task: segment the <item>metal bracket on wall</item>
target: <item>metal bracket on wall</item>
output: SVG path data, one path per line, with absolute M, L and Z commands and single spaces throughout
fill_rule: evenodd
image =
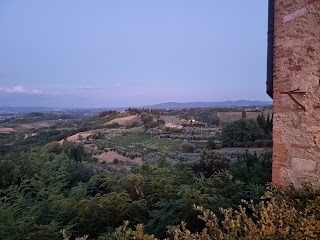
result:
M 294 90 L 286 92 L 280 92 L 280 94 L 287 94 L 299 107 L 305 111 L 306 111 L 306 108 L 291 95 L 304 95 L 305 97 L 306 93 L 306 92 L 297 91 L 300 89 L 295 89 L 297 90 Z

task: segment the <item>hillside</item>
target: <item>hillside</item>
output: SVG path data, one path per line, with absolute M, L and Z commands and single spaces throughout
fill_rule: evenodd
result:
M 191 108 L 195 108 L 216 107 L 231 107 L 252 106 L 270 106 L 272 105 L 272 101 L 255 101 L 243 100 L 240 100 L 236 101 L 232 101 L 212 102 L 187 102 L 185 103 L 171 102 L 156 104 L 152 105 L 144 106 L 144 108 L 159 109 L 174 109 Z

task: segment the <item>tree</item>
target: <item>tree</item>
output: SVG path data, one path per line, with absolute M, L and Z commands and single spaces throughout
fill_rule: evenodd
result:
M 273 114 L 270 120 L 270 116 L 268 113 L 266 124 L 265 132 L 267 136 L 271 136 L 272 137 L 273 121 Z
M 152 122 L 153 120 L 153 116 L 150 114 L 146 113 L 142 113 L 141 115 L 141 119 L 144 124 L 148 124 Z
M 261 115 L 258 115 L 257 120 L 257 122 L 261 128 L 262 129 L 265 131 L 266 127 L 267 124 L 266 119 L 263 112 L 262 113 Z
M 213 117 L 213 119 L 211 121 L 211 125 L 219 126 L 221 123 L 221 121 L 219 117 L 217 116 Z
M 245 109 L 243 109 L 242 114 L 242 119 L 245 119 L 246 117 L 246 113 Z
M 78 140 L 82 142 L 83 138 L 83 137 L 81 133 L 79 133 L 78 136 Z
M 247 142 L 254 142 L 255 140 L 263 138 L 265 135 L 263 130 L 255 120 L 249 119 L 240 119 L 224 126 L 222 130 L 222 141 L 225 146 L 232 147 L 240 147 L 244 146 Z

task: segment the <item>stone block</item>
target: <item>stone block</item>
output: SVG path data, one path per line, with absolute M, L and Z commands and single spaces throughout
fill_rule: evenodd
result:
M 309 159 L 295 158 L 296 157 L 292 158 L 291 163 L 292 169 L 299 172 L 312 172 L 316 170 L 317 164 L 315 161 Z

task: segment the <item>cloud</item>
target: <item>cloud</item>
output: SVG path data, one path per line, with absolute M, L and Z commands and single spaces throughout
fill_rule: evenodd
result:
M 43 94 L 43 92 L 39 90 L 35 89 L 29 90 L 25 88 L 20 84 L 17 85 L 12 88 L 0 88 L 0 92 L 15 93 L 19 93 L 19 94 L 23 93 L 30 94 Z

